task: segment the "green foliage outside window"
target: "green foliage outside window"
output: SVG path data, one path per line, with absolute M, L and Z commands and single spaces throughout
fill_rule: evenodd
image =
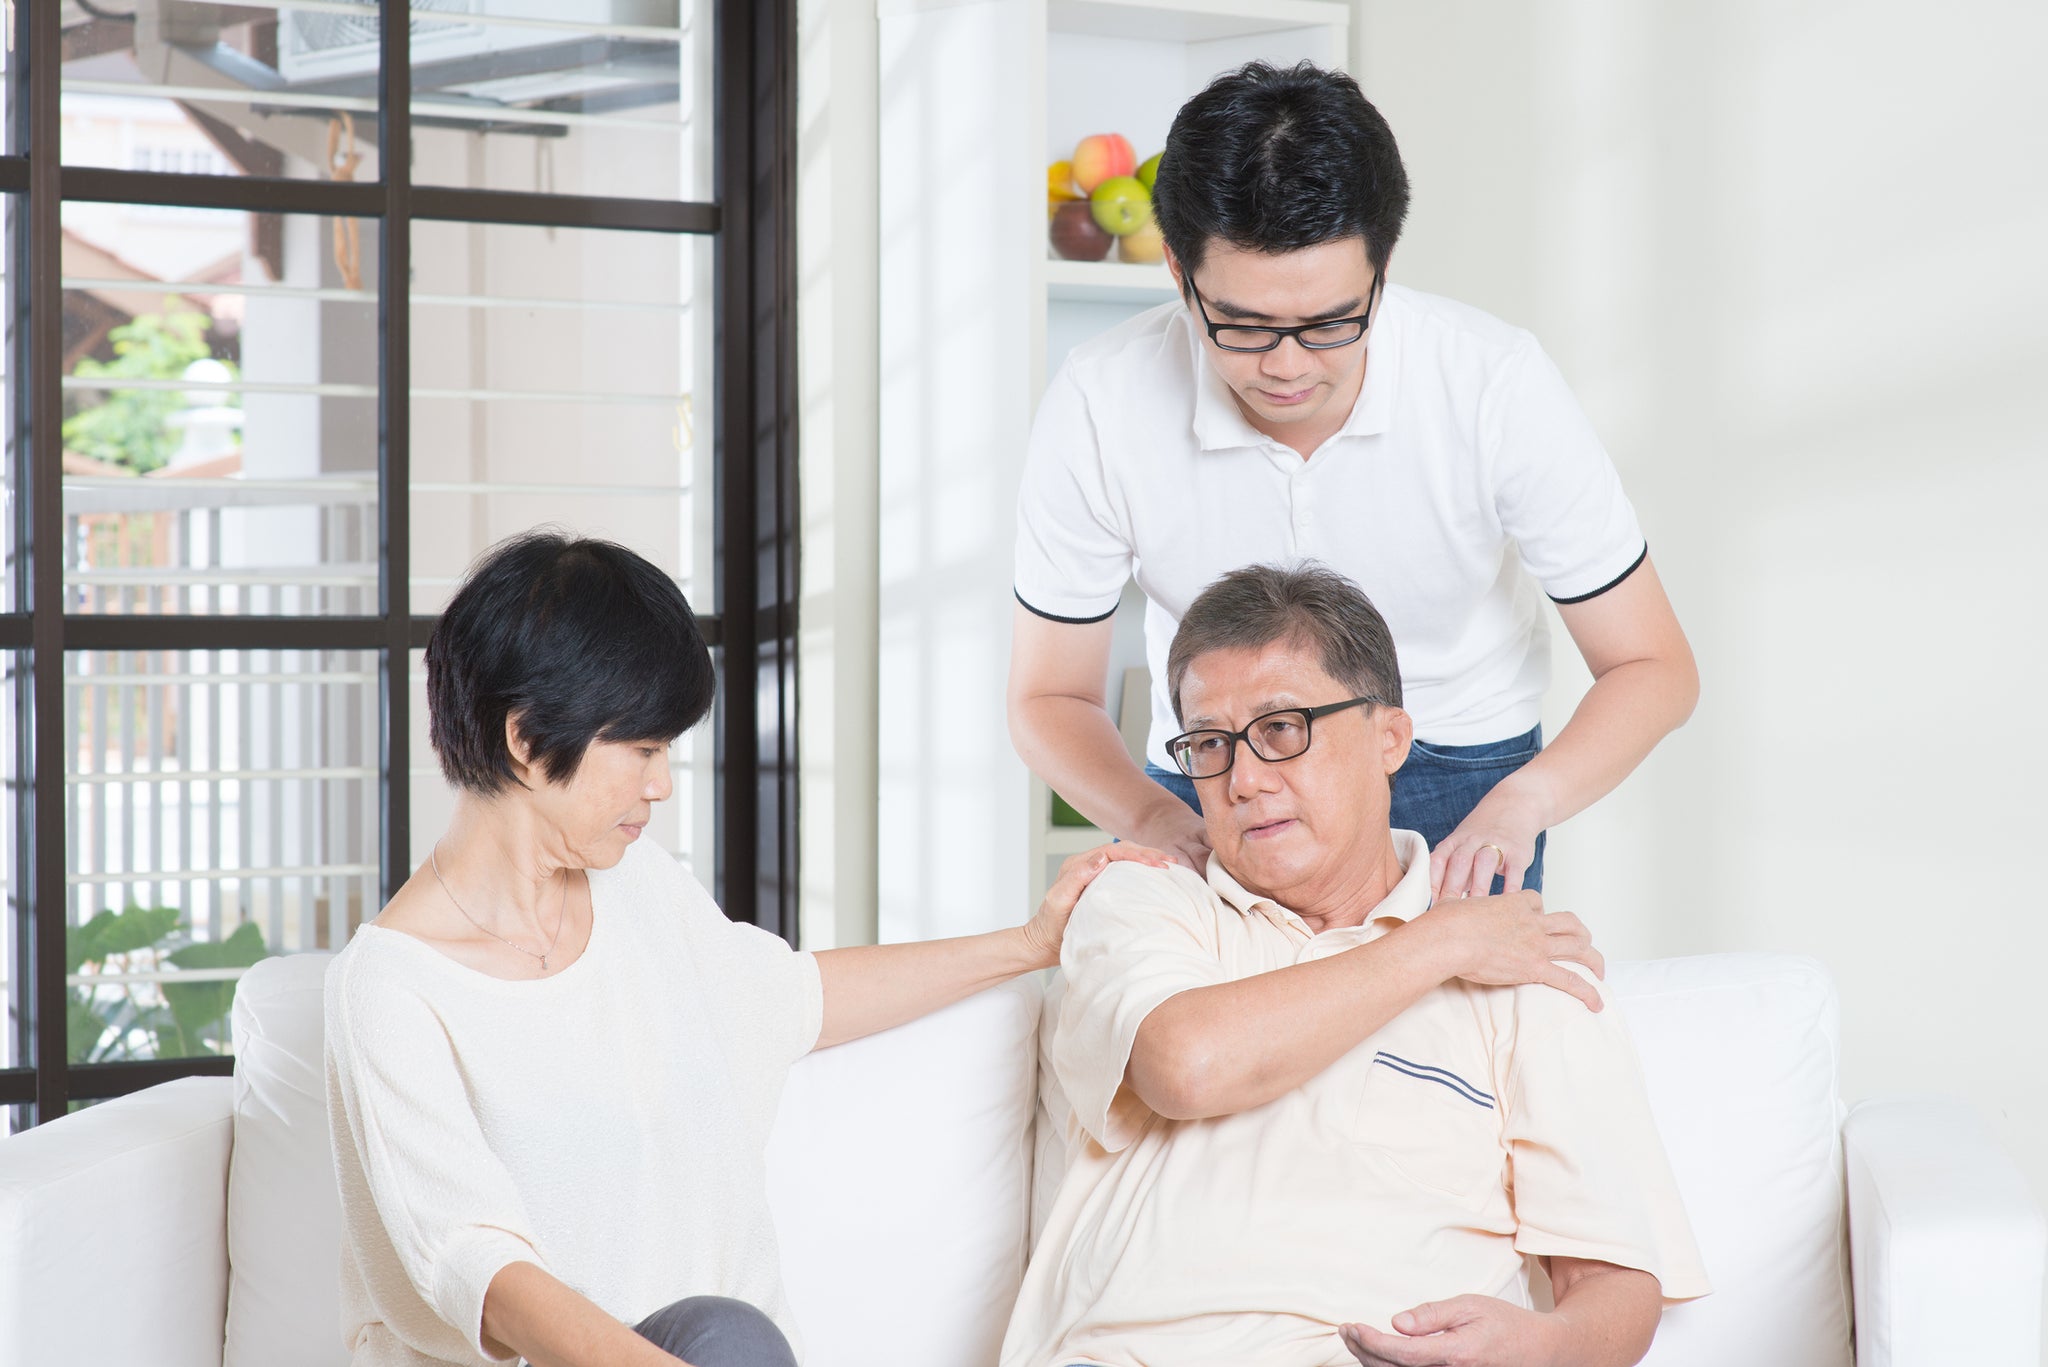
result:
M 227 1018 L 236 984 L 222 981 L 72 987 L 67 995 L 69 1057 L 73 1063 L 191 1056 L 229 1051 Z M 67 975 L 108 967 L 116 959 L 130 972 L 162 968 L 201 969 L 249 967 L 270 953 L 255 923 L 244 922 L 222 941 L 191 940 L 176 908 L 131 906 L 120 912 L 102 911 L 84 924 L 72 927 L 67 938 Z
M 102 401 L 69 411 L 61 427 L 65 449 L 142 473 L 163 467 L 178 449 L 183 435 L 168 419 L 188 404 L 184 393 L 175 390 L 115 388 L 105 392 Z M 109 363 L 87 356 L 72 371 L 77 377 L 101 380 L 138 379 L 179 380 L 189 365 L 212 355 L 206 339 L 207 316 L 190 310 L 140 316 L 108 333 L 116 357 Z

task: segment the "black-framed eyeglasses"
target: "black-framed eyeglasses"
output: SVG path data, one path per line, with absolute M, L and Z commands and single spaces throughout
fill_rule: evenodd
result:
M 1220 349 L 1243 353 L 1256 353 L 1274 350 L 1289 336 L 1308 349 L 1335 349 L 1355 343 L 1366 335 L 1383 278 L 1377 274 L 1368 295 L 1365 313 L 1359 316 L 1288 327 L 1266 327 L 1219 324 L 1210 319 L 1199 291 L 1189 276 L 1187 286 L 1210 337 Z
M 1241 740 L 1262 760 L 1271 763 L 1296 758 L 1310 748 L 1312 720 L 1352 707 L 1384 704 L 1384 699 L 1369 695 L 1311 708 L 1282 709 L 1255 717 L 1243 730 L 1199 729 L 1180 734 L 1166 742 L 1166 750 L 1182 773 L 1193 779 L 1212 778 L 1228 772 L 1234 764 L 1237 742 Z

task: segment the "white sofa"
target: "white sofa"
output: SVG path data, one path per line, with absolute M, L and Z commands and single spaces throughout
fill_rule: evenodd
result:
M 1838 1097 L 1836 998 L 1819 964 L 1781 955 L 1729 955 L 1614 966 L 1609 979 L 1624 1007 L 1717 1294 L 1668 1313 L 1648 1362 L 1661 1367 L 2037 1367 L 2047 1226 L 2017 1171 L 1966 1109 L 1936 1100 L 1872 1100 L 1845 1114 Z M 346 1363 L 337 1328 L 338 1208 L 325 1134 L 320 1054 L 322 955 L 269 960 L 245 977 L 234 1006 L 237 1076 L 167 1083 L 0 1142 L 0 1365 L 148 1364 L 152 1367 L 277 1367 Z M 1035 1166 L 1042 1189 L 1060 1158 L 1037 1098 L 1038 983 L 1028 980 L 995 990 L 904 1029 L 810 1057 L 793 1073 L 771 1148 L 772 1183 L 790 1293 L 815 1367 L 972 1367 L 992 1363 L 1027 1252 Z

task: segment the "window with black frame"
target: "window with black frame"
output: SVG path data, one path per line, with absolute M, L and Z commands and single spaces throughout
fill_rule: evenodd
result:
M 229 1006 L 237 977 L 262 956 L 339 948 L 424 855 L 452 805 L 427 745 L 419 648 L 468 563 L 501 537 L 543 523 L 618 540 L 668 568 L 703 618 L 722 665 L 720 710 L 672 750 L 677 795 L 652 833 L 717 890 L 729 914 L 793 935 L 793 567 L 790 281 L 793 4 L 731 0 L 42 0 L 8 7 L 0 184 L 9 344 L 0 354 L 7 451 L 0 659 L 7 935 L 0 967 L 0 1102 L 13 1129 L 172 1077 L 230 1069 Z

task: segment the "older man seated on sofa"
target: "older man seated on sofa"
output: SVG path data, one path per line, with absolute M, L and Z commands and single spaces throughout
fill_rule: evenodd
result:
M 1560 964 L 1537 985 L 1447 952 L 1451 931 L 1522 929 L 1513 916 L 1544 918 L 1535 893 L 1430 907 L 1429 852 L 1419 836 L 1387 826 L 1391 784 L 1412 740 L 1389 628 L 1358 588 L 1329 570 L 1259 566 L 1226 574 L 1189 606 L 1168 656 L 1169 689 L 1184 732 L 1169 749 L 1197 785 L 1214 854 L 1206 874 L 1119 864 L 1104 871 L 1076 908 L 1061 957 L 1067 984 L 1048 1053 L 1053 1075 L 1073 1106 L 1069 1168 L 1032 1261 L 1002 1352 L 1003 1367 L 1123 1367 L 1485 1364 L 1633 1365 L 1647 1352 L 1664 1304 L 1709 1291 L 1623 1025 L 1591 980 Z M 1529 1260 L 1546 1265 L 1555 1309 L 1534 1310 Z

